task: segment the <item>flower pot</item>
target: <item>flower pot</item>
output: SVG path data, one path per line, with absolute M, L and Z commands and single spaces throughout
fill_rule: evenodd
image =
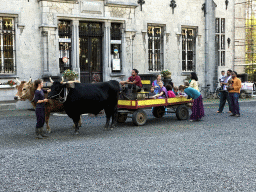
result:
M 67 81 L 74 81 L 76 79 L 73 77 L 64 77 L 64 80 Z
M 170 79 L 171 77 L 171 75 L 167 75 L 163 77 L 165 78 L 163 79 Z

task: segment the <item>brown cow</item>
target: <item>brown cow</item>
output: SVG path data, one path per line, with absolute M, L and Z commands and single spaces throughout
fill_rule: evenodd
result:
M 23 100 L 21 101 L 29 100 L 34 108 L 36 107 L 36 105 L 33 101 L 35 91 L 34 84 L 33 84 L 31 79 L 27 82 L 23 81 L 19 81 L 18 79 L 15 80 L 18 82 L 16 88 L 18 91 L 14 98 L 16 100 Z M 49 99 L 49 102 L 45 103 L 45 120 L 47 128 L 47 132 L 50 133 L 51 131 L 49 124 L 50 113 L 53 112 L 62 112 L 64 111 L 64 107 L 63 104 L 58 101 L 53 99 Z M 81 119 L 80 117 L 79 126 L 81 126 Z M 47 94 L 45 94 L 45 98 L 47 98 Z M 19 86 L 18 84 L 19 82 Z

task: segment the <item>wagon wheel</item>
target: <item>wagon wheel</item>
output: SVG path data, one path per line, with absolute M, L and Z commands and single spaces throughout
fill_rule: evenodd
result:
M 135 125 L 140 126 L 141 126 L 145 124 L 147 120 L 147 116 L 145 112 L 144 111 L 140 109 L 140 110 L 135 111 L 132 116 L 132 120 Z
M 165 113 L 165 108 L 162 106 L 158 107 L 154 107 L 152 112 L 154 117 L 159 118 L 163 117 L 163 116 Z
M 176 116 L 178 119 L 179 120 L 185 120 L 189 118 L 189 112 L 187 107 L 183 105 L 181 105 L 177 107 L 176 112 Z
M 240 98 L 243 99 L 247 98 L 246 97 L 246 96 L 245 92 L 241 92 L 240 94 Z
M 127 117 L 127 113 L 118 113 L 117 120 L 118 123 L 124 123 L 126 121 Z

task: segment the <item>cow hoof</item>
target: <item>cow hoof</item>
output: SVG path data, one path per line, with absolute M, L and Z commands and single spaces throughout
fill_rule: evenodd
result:
M 75 131 L 75 135 L 78 135 L 79 133 L 79 131 Z
M 110 127 L 111 129 L 116 128 L 116 125 L 111 125 Z

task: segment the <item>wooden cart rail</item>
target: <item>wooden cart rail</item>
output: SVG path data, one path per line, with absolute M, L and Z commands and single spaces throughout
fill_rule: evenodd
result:
M 181 97 L 176 97 L 178 98 L 174 98 L 156 99 L 136 100 L 118 100 L 118 108 L 127 109 L 132 109 L 147 108 L 160 106 L 164 106 L 175 105 L 191 103 L 193 102 L 192 99 L 188 99 Z
M 152 114 L 157 118 L 161 118 L 166 112 L 169 113 L 176 113 L 176 116 L 178 120 L 184 120 L 188 119 L 189 115 L 188 106 L 194 101 L 191 99 L 187 99 L 182 97 L 179 97 L 175 98 L 157 99 L 135 100 L 118 100 L 118 114 L 117 121 L 120 123 L 124 123 L 128 117 L 128 114 L 132 114 L 132 120 L 135 125 L 140 125 L 140 126 L 145 124 L 147 120 L 147 115 L 145 111 L 142 109 L 152 108 L 153 106 Z M 168 108 L 168 111 L 165 110 L 165 108 Z

